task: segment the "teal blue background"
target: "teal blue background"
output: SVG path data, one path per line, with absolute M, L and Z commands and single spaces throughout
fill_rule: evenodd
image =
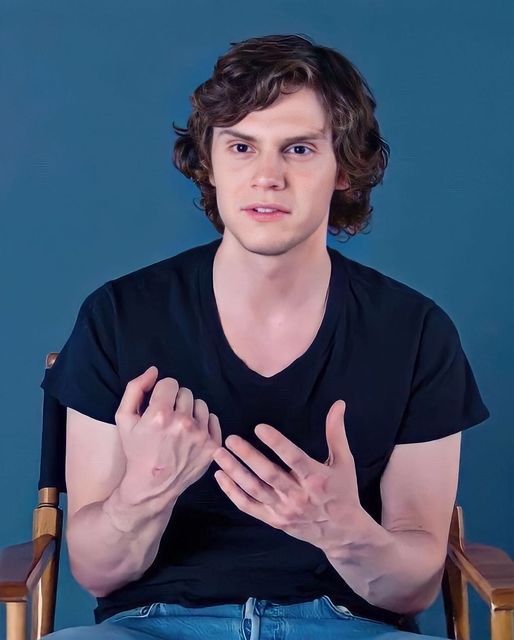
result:
M 200 193 L 171 165 L 172 121 L 184 126 L 189 112 L 188 95 L 211 74 L 215 61 L 234 41 L 271 33 L 304 33 L 350 57 L 367 79 L 378 102 L 377 116 L 392 153 L 383 185 L 373 190 L 374 220 L 371 232 L 341 245 L 329 236 L 329 245 L 433 297 L 453 318 L 492 418 L 464 434 L 459 501 L 465 509 L 468 538 L 501 546 L 514 556 L 512 481 L 512 391 L 514 387 L 514 311 L 512 186 L 513 182 L 514 44 L 514 5 L 510 2 L 400 0 L 213 2 L 192 0 L 187 3 L 137 0 L 12 2 L 0 2 L 0 201 L 1 247 L 2 433 L 0 453 L 0 488 L 3 498 L 0 546 L 29 539 L 37 485 L 42 377 L 45 353 L 62 348 L 85 296 L 105 281 L 220 236 L 192 202 Z M 56 628 L 92 622 L 93 599 L 70 578 L 65 551 L 62 562 Z M 444 634 L 440 600 L 421 617 L 425 633 Z M 487 608 L 472 598 L 476 637 L 485 637 Z

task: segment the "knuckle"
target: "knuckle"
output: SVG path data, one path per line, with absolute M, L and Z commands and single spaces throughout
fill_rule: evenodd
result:
M 170 418 L 170 412 L 163 407 L 159 407 L 153 412 L 152 419 L 155 424 L 160 427 L 164 427 L 169 422 Z
M 192 430 L 196 423 L 194 419 L 190 416 L 183 414 L 177 414 L 175 422 L 178 428 L 182 430 Z
M 262 487 L 260 482 L 254 479 L 252 479 L 249 483 L 249 489 L 251 494 L 256 496 L 262 494 Z
M 267 478 L 267 482 L 272 486 L 279 486 L 281 483 L 281 475 L 276 471 L 272 471 L 274 472 L 270 472 L 269 476 Z
M 300 468 L 303 461 L 303 457 L 302 456 L 297 454 L 292 458 L 291 465 L 290 465 L 293 469 L 296 468 Z

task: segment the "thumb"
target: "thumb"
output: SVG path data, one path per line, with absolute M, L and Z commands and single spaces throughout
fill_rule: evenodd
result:
M 346 408 L 346 403 L 342 400 L 338 400 L 330 407 L 326 420 L 326 437 L 328 446 L 329 454 L 326 464 L 331 465 L 347 457 L 350 452 L 346 434 L 344 419 Z
M 139 376 L 129 381 L 127 385 L 116 414 L 116 424 L 123 428 L 130 428 L 134 426 L 140 418 L 140 408 L 143 401 L 145 392 L 148 392 L 155 384 L 158 375 L 158 371 L 157 367 L 152 365 Z

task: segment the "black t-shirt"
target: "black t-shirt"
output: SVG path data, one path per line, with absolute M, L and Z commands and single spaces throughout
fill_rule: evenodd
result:
M 339 398 L 347 403 L 345 421 L 348 441 L 355 460 L 360 499 L 365 510 L 379 523 L 381 518 L 380 479 L 395 444 L 435 440 L 483 422 L 490 415 L 481 398 L 454 324 L 435 302 L 411 288 L 327 247 L 332 265 L 326 311 L 316 337 L 304 353 L 279 373 L 267 378 L 248 368 L 232 349 L 222 330 L 212 284 L 213 259 L 221 238 L 105 283 L 87 297 L 80 309 L 73 331 L 41 386 L 63 404 L 93 418 L 115 425 L 115 413 L 128 382 L 154 364 L 159 368 L 159 378 L 172 377 L 206 403 L 219 418 L 224 439 L 230 434 L 239 434 L 276 463 L 285 464 L 252 433 L 256 423 L 272 424 L 314 459 L 323 462 L 329 457 L 324 426 L 329 407 Z M 217 465 L 212 464 L 204 475 L 179 497 L 153 563 L 140 579 L 98 599 L 95 617 L 98 623 L 116 612 L 154 602 L 176 603 L 191 607 L 244 602 L 251 596 L 289 605 L 326 595 L 358 614 L 395 623 L 399 615 L 368 604 L 343 581 L 319 548 L 299 540 L 238 510 L 212 478 Z

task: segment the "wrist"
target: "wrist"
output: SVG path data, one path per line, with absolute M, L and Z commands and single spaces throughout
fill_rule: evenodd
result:
M 368 546 L 371 538 L 377 527 L 382 528 L 360 505 L 354 507 L 342 521 L 335 526 L 332 535 L 327 536 L 327 540 L 322 549 L 328 559 L 340 562 L 344 562 L 354 560 L 359 556 L 359 551 Z
M 132 514 L 133 519 L 140 520 L 144 523 L 152 519 L 164 519 L 168 520 L 180 494 L 177 492 L 175 487 L 158 488 L 154 487 L 146 487 L 140 476 L 131 473 L 127 470 L 120 484 L 113 493 L 113 498 L 118 508 L 122 513 L 126 512 Z
M 140 468 L 131 468 L 128 464 L 125 473 L 119 486 L 119 497 L 122 502 L 128 506 L 133 507 L 142 507 L 159 511 L 163 509 L 170 502 L 175 503 L 178 498 L 180 493 L 175 485 L 169 478 L 165 479 L 160 479 L 156 477 L 149 477 L 148 473 L 142 472 Z
M 137 520 L 136 513 L 137 509 L 125 501 L 120 494 L 120 488 L 116 487 L 110 497 L 101 503 L 101 510 L 106 515 L 111 526 L 118 532 L 123 535 L 135 533 Z

